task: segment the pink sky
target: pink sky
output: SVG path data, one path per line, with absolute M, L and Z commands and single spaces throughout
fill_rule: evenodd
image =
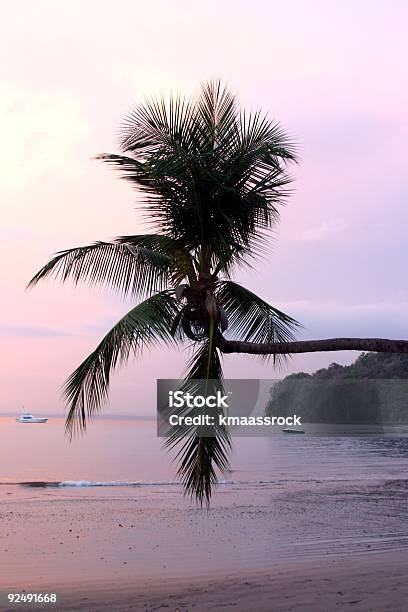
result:
M 2 352 L 0 411 L 16 410 L 21 402 L 38 412 L 61 411 L 60 388 L 66 375 L 80 362 L 128 306 L 107 293 L 46 283 L 26 294 L 25 284 L 56 250 L 143 230 L 134 211 L 135 193 L 108 168 L 90 159 L 98 152 L 116 152 L 115 131 L 128 108 L 146 95 L 171 91 L 193 92 L 201 81 L 218 74 L 229 83 L 247 107 L 261 107 L 282 123 L 301 145 L 302 164 L 296 171 L 296 192 L 284 211 L 273 256 L 258 267 L 258 273 L 239 277 L 252 289 L 299 319 L 306 327 L 303 337 L 366 335 L 408 338 L 408 293 L 406 277 L 407 211 L 406 156 L 408 131 L 407 38 L 408 6 L 406 2 L 369 1 L 221 2 L 123 2 L 24 1 L 3 4 L 0 43 L 2 57 L 0 86 L 1 172 L 1 306 L 0 333 Z M 153 351 L 116 377 L 112 391 L 112 406 L 118 412 L 153 413 L 156 377 L 179 377 L 187 355 Z M 227 357 L 225 375 L 270 378 L 277 377 L 272 367 L 243 357 Z M 330 354 L 294 357 L 286 371 L 313 370 L 334 360 L 348 363 L 355 355 Z

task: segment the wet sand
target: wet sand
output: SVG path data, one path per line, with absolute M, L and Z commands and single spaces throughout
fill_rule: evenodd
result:
M 382 553 L 375 555 L 366 554 L 352 559 L 333 560 L 329 563 L 305 561 L 301 564 L 284 566 L 272 572 L 260 572 L 208 579 L 202 578 L 192 583 L 177 579 L 156 584 L 133 586 L 128 582 L 122 583 L 108 581 L 100 585 L 82 583 L 73 591 L 60 591 L 59 610 L 113 610 L 117 611 L 130 610 L 149 612 L 167 610 L 176 612 L 207 612 L 212 610 L 246 612 L 250 610 L 262 612 L 324 612 L 341 611 L 372 612 L 406 612 L 408 597 L 408 581 L 407 554 Z
M 0 547 L 0 591 L 57 592 L 61 610 L 228 610 L 299 610 L 303 612 L 341 610 L 406 610 L 408 575 L 408 520 L 406 514 L 407 480 L 391 479 L 384 481 L 344 482 L 310 481 L 297 483 L 281 481 L 273 484 L 233 485 L 218 489 L 211 512 L 196 508 L 180 494 L 178 487 L 135 489 L 122 488 L 45 489 L 17 487 L 2 487 Z

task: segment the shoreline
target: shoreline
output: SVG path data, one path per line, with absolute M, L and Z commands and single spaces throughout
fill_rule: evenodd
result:
M 123 610 L 197 612 L 212 610 L 246 612 L 256 606 L 256 611 L 325 612 L 343 610 L 405 612 L 408 593 L 408 537 L 406 507 L 408 481 L 404 479 L 286 482 L 233 485 L 219 489 L 210 512 L 193 507 L 175 487 L 129 489 L 125 487 L 100 488 L 82 487 L 10 488 L 0 511 L 0 592 L 58 593 L 58 610 Z M 25 609 L 52 610 L 52 606 L 23 604 Z M 9 605 L 2 599 L 0 609 L 15 610 L 23 605 Z
M 54 430 L 36 430 L 36 463 L 32 471 L 16 469 L 0 487 L 0 609 L 10 609 L 108 612 L 126 610 L 172 612 L 326 612 L 352 610 L 360 612 L 406 612 L 408 578 L 408 535 L 406 457 L 406 442 L 316 439 L 295 440 L 237 440 L 238 450 L 234 470 L 215 492 L 210 512 L 196 507 L 162 467 L 159 441 L 148 472 L 153 480 L 145 481 L 133 451 L 136 444 L 142 456 L 151 458 L 152 423 L 134 430 L 128 423 L 115 431 L 101 423 L 91 431 L 95 441 L 76 455 L 69 448 L 50 469 L 46 444 L 60 445 L 50 435 Z M 115 454 L 95 469 L 89 469 L 90 453 L 105 457 L 106 441 L 119 432 L 126 450 L 120 469 L 106 469 L 117 460 Z M 9 604 L 4 599 L 4 592 L 22 593 L 23 589 L 28 593 L 57 593 L 57 605 Z M 66 469 L 68 455 L 76 460 L 71 470 Z M 30 434 L 23 427 L 20 436 Z M 115 480 L 120 473 L 124 482 Z

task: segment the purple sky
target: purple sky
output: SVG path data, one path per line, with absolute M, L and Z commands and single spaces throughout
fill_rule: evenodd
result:
M 45 283 L 27 294 L 24 285 L 55 250 L 143 230 L 134 211 L 135 195 L 127 184 L 118 180 L 113 171 L 90 158 L 98 152 L 116 152 L 115 133 L 124 114 L 133 103 L 147 95 L 172 91 L 193 92 L 201 81 L 219 75 L 238 93 L 244 106 L 268 110 L 300 144 L 302 163 L 296 170 L 296 191 L 284 210 L 273 255 L 249 275 L 242 274 L 239 280 L 305 324 L 304 338 L 349 335 L 408 338 L 408 285 L 406 277 L 407 209 L 406 153 L 408 136 L 407 36 L 408 4 L 403 1 L 298 1 L 152 2 L 67 2 L 18 0 L 3 6 L 0 45 L 2 58 L 0 87 L 1 171 L 1 307 L 0 332 L 2 352 L 0 411 L 16 410 L 21 402 L 39 413 L 61 411 L 60 385 L 128 306 L 105 292 Z M 112 390 L 112 406 L 118 412 L 152 413 L 155 401 L 155 378 L 180 376 L 186 355 L 153 350 L 116 377 Z M 278 376 L 272 367 L 247 358 L 230 356 L 225 361 L 225 375 L 270 378 Z M 284 371 L 313 370 L 334 361 L 350 362 L 355 354 L 298 355 Z

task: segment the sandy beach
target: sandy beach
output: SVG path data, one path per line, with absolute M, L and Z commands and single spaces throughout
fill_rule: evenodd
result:
M 376 555 L 363 555 L 357 558 L 312 563 L 305 561 L 301 564 L 284 566 L 273 572 L 249 572 L 243 575 L 207 578 L 201 578 L 193 582 L 177 579 L 156 584 L 147 583 L 136 587 L 128 583 L 108 582 L 97 584 L 82 582 L 73 590 L 60 589 L 59 610 L 134 610 L 148 612 L 163 610 L 181 612 L 217 610 L 221 612 L 233 610 L 243 612 L 253 609 L 258 611 L 297 612 L 359 611 L 364 612 L 405 612 L 408 598 L 408 585 L 407 554 L 386 553 Z
M 2 487 L 6 502 L 2 507 L 0 592 L 57 592 L 59 610 L 172 610 L 182 612 L 197 610 L 250 610 L 256 604 L 256 610 L 327 612 L 332 610 L 405 611 L 408 594 L 408 544 L 406 510 L 407 481 L 398 480 L 349 482 L 322 482 L 231 485 L 219 489 L 210 512 L 196 508 L 181 496 L 177 486 L 132 491 L 127 488 L 38 489 Z M 7 606 L 3 599 L 4 610 L 13 610 L 19 606 Z M 49 605 L 31 608 L 50 609 Z

